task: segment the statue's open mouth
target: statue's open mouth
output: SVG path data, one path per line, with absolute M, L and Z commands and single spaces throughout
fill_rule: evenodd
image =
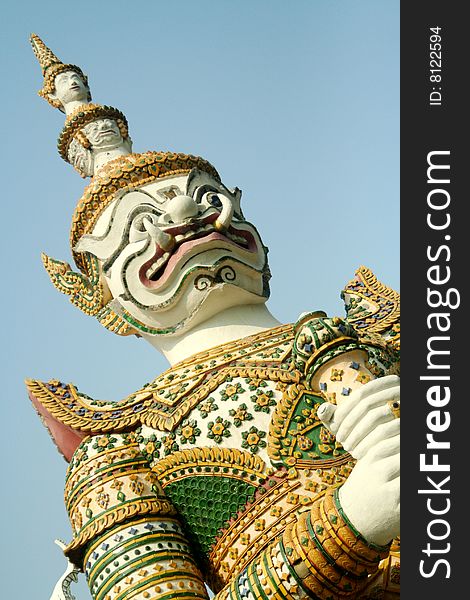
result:
M 217 214 L 208 219 L 193 224 L 170 228 L 166 228 L 164 232 L 172 234 L 176 243 L 171 250 L 164 252 L 157 245 L 157 250 L 153 257 L 142 266 L 139 273 L 140 279 L 145 286 L 154 289 L 163 285 L 170 276 L 177 264 L 183 259 L 189 260 L 193 256 L 207 250 L 218 249 L 233 250 L 234 246 L 239 250 L 252 254 L 256 253 L 258 249 L 254 236 L 248 230 L 235 228 L 232 224 L 227 230 L 221 232 L 217 231 L 214 224 Z

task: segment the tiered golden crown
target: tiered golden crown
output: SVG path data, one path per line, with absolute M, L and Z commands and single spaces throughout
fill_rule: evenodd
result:
M 90 233 L 100 215 L 115 197 L 116 192 L 121 193 L 132 190 L 160 178 L 187 173 L 194 167 L 204 171 L 220 181 L 219 175 L 214 167 L 203 158 L 187 154 L 168 152 L 147 152 L 139 154 L 129 154 L 116 158 L 103 166 L 92 178 L 74 212 L 70 238 L 72 250 L 76 264 L 85 275 L 90 276 L 89 268 L 85 257 L 73 250 L 82 235 Z M 86 149 L 89 143 L 83 132 L 85 126 L 98 119 L 109 118 L 115 120 L 125 140 L 128 136 L 128 123 L 123 113 L 116 108 L 92 103 L 90 94 L 87 102 L 81 105 L 66 117 L 65 124 L 58 140 L 58 150 L 62 158 L 69 163 L 68 150 L 73 139 L 77 140 Z M 62 105 L 49 95 L 55 92 L 55 77 L 60 73 L 71 70 L 77 72 L 88 87 L 86 76 L 78 66 L 62 63 L 36 34 L 32 34 L 30 40 L 43 72 L 44 84 L 39 94 L 54 106 L 63 110 Z

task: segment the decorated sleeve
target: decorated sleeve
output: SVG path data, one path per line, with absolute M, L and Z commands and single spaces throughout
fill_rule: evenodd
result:
M 121 600 L 129 598 L 144 598 L 207 599 L 207 593 L 202 577 L 173 506 L 165 496 L 145 457 L 140 453 L 135 434 L 131 433 L 110 433 L 87 437 L 80 445 L 72 457 L 67 474 L 65 490 L 65 501 L 73 532 L 73 538 L 64 551 L 71 561 L 84 571 L 94 600 Z

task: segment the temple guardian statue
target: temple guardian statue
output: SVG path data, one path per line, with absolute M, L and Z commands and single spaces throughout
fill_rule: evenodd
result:
M 39 94 L 66 115 L 58 143 L 59 154 L 84 177 L 92 177 L 73 213 L 70 240 L 76 271 L 68 263 L 43 255 L 43 262 L 54 286 L 79 309 L 119 336 L 139 335 L 169 360 L 169 369 L 118 402 L 97 400 L 60 381 L 26 380 L 29 397 L 68 463 L 65 484 L 65 502 L 72 529 L 71 540 L 62 547 L 70 563 L 51 596 L 55 600 L 71 598 L 70 583 L 83 571 L 94 600 L 206 600 L 209 586 L 217 600 L 389 599 L 398 597 L 399 565 L 399 297 L 362 266 L 344 289 L 345 317 L 329 316 L 318 310 L 304 313 L 292 324 L 280 324 L 267 309 L 270 275 L 266 248 L 256 227 L 243 216 L 240 189 L 226 187 L 215 167 L 202 157 L 174 152 L 133 153 L 127 119 L 117 108 L 93 103 L 87 78 L 79 67 L 61 62 L 34 33 L 30 39 L 45 80 Z

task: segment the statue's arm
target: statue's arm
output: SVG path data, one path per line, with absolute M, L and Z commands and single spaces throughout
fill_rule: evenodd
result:
M 357 599 L 365 596 L 364 590 L 378 579 L 380 563 L 389 555 L 391 540 L 397 532 L 398 515 L 395 504 L 396 478 L 395 468 L 398 460 L 396 439 L 398 419 L 390 411 L 388 402 L 395 401 L 399 378 L 388 374 L 396 369 L 396 358 L 379 338 L 368 340 L 361 338 L 346 321 L 311 314 L 298 324 L 293 352 L 295 367 L 303 372 L 305 385 L 326 401 L 325 424 L 338 434 L 358 462 L 350 476 L 354 484 L 348 492 L 348 481 L 340 488 L 330 488 L 309 507 L 299 513 L 298 521 L 287 527 L 281 536 L 258 556 L 216 596 L 216 600 L 231 600 L 249 598 L 274 598 L 335 600 L 341 598 Z M 366 515 L 365 521 L 360 521 L 361 529 L 355 525 L 356 513 L 353 508 Z M 383 450 L 386 454 L 387 469 L 382 469 Z M 384 493 L 388 503 L 379 504 Z M 378 535 L 377 520 L 383 527 Z M 359 467 L 360 477 L 352 478 Z M 380 431 L 383 423 L 388 431 Z
M 329 490 L 315 502 L 312 508 L 302 513 L 297 523 L 287 529 L 277 543 L 266 551 L 249 572 L 241 576 L 256 580 L 256 568 L 260 586 L 263 581 L 272 586 L 278 581 L 288 590 L 292 586 L 299 598 L 311 594 L 319 598 L 358 598 L 373 576 L 378 573 L 380 562 L 389 555 L 390 541 L 398 534 L 399 516 L 399 417 L 399 407 L 399 378 L 394 374 L 397 370 L 397 356 L 379 337 L 360 337 L 346 320 L 329 319 L 323 315 L 307 315 L 297 326 L 293 355 L 296 368 L 303 372 L 305 385 L 326 401 L 318 415 L 329 429 L 358 462 L 344 485 Z
M 110 434 L 87 437 L 73 455 L 67 475 L 65 494 L 66 506 L 74 533 L 73 541 L 65 548 L 65 553 L 73 563 L 85 572 L 92 597 L 96 600 L 130 598 L 136 595 L 140 598 L 183 598 L 208 599 L 202 577 L 173 507 L 165 497 L 146 460 L 140 452 L 133 434 Z
M 342 405 L 323 404 L 318 411 L 319 417 L 357 462 L 350 475 L 338 492 L 338 500 L 349 520 L 365 539 L 376 544 L 386 544 L 399 535 L 400 513 L 400 399 L 399 378 L 394 374 L 370 381 L 362 388 L 354 391 Z
M 343 513 L 335 491 L 330 489 L 325 495 L 321 497 L 307 510 L 301 512 L 298 521 L 289 525 L 280 537 L 262 552 L 216 596 L 215 600 L 229 600 L 273 598 L 289 600 L 337 600 L 342 599 L 357 600 L 362 597 L 361 593 L 370 582 L 370 576 L 377 573 L 380 561 L 389 555 L 389 547 L 376 545 L 366 542 L 363 538 L 352 526 Z
M 327 401 L 318 411 L 318 415 L 336 439 L 358 462 L 339 493 L 339 498 L 345 513 L 364 538 L 373 543 L 383 544 L 391 540 L 399 534 L 400 432 L 400 401 L 399 378 L 395 373 L 399 371 L 398 353 L 379 335 L 360 335 L 347 320 L 322 316 L 307 320 L 298 327 L 294 350 L 299 367 L 303 367 L 307 386 Z

